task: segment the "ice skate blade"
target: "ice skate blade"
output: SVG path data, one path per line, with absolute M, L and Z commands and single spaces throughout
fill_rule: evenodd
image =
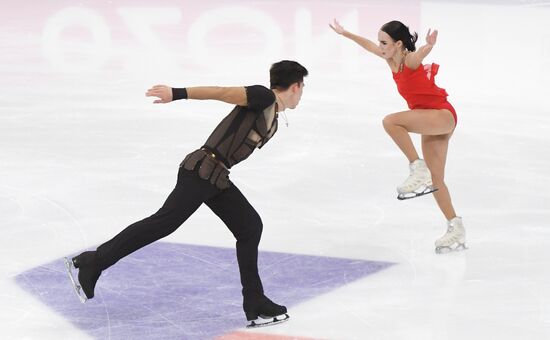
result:
M 66 270 L 72 285 L 73 289 L 81 302 L 81 303 L 85 303 L 88 299 L 87 298 L 82 291 L 82 287 L 78 284 L 73 275 L 73 269 L 76 269 L 72 261 L 66 257 L 64 257 L 64 261 Z
M 468 249 L 465 245 L 465 243 L 460 243 L 453 248 L 452 246 L 448 246 L 436 247 L 435 251 L 437 255 L 438 254 L 447 254 L 452 252 L 456 252 L 463 251 Z
M 260 317 L 255 320 L 253 320 L 249 321 L 249 324 L 245 327 L 248 328 L 256 328 L 269 326 L 277 324 L 288 321 L 289 320 L 289 316 L 288 314 L 284 314 L 274 317 L 269 317 L 260 315 Z
M 397 199 L 400 200 L 405 200 L 414 198 L 422 196 L 438 191 L 438 188 L 436 188 L 432 186 L 428 186 L 423 190 L 419 192 L 402 193 L 398 193 Z

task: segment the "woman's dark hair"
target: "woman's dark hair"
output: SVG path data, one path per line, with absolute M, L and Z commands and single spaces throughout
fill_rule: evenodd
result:
M 308 75 L 307 69 L 298 63 L 294 61 L 284 60 L 273 64 L 270 69 L 270 83 L 271 89 L 285 90 L 289 88 L 292 84 L 297 83 L 303 82 L 303 78 Z
M 381 26 L 381 31 L 386 33 L 395 41 L 402 41 L 403 45 L 408 51 L 413 52 L 416 50 L 415 44 L 418 38 L 418 34 L 415 32 L 411 35 L 409 28 L 399 21 L 391 21 Z

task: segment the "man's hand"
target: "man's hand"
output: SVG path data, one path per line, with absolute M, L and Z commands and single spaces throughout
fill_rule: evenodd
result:
M 160 98 L 154 101 L 155 104 L 162 103 L 168 103 L 172 101 L 173 100 L 172 89 L 171 87 L 164 85 L 155 85 L 150 89 L 146 92 L 146 96 L 149 97 L 156 97 Z

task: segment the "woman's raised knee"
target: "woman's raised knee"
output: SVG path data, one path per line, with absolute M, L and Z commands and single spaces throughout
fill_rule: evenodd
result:
M 394 125 L 394 121 L 392 115 L 390 114 L 385 116 L 382 121 L 383 126 L 386 130 L 390 127 Z

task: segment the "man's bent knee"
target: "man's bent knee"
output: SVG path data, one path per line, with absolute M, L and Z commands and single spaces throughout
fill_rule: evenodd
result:
M 263 224 L 261 219 L 258 215 L 256 218 L 253 218 L 247 221 L 243 224 L 241 229 L 236 236 L 237 240 L 254 240 L 259 243 L 262 234 L 263 228 Z

